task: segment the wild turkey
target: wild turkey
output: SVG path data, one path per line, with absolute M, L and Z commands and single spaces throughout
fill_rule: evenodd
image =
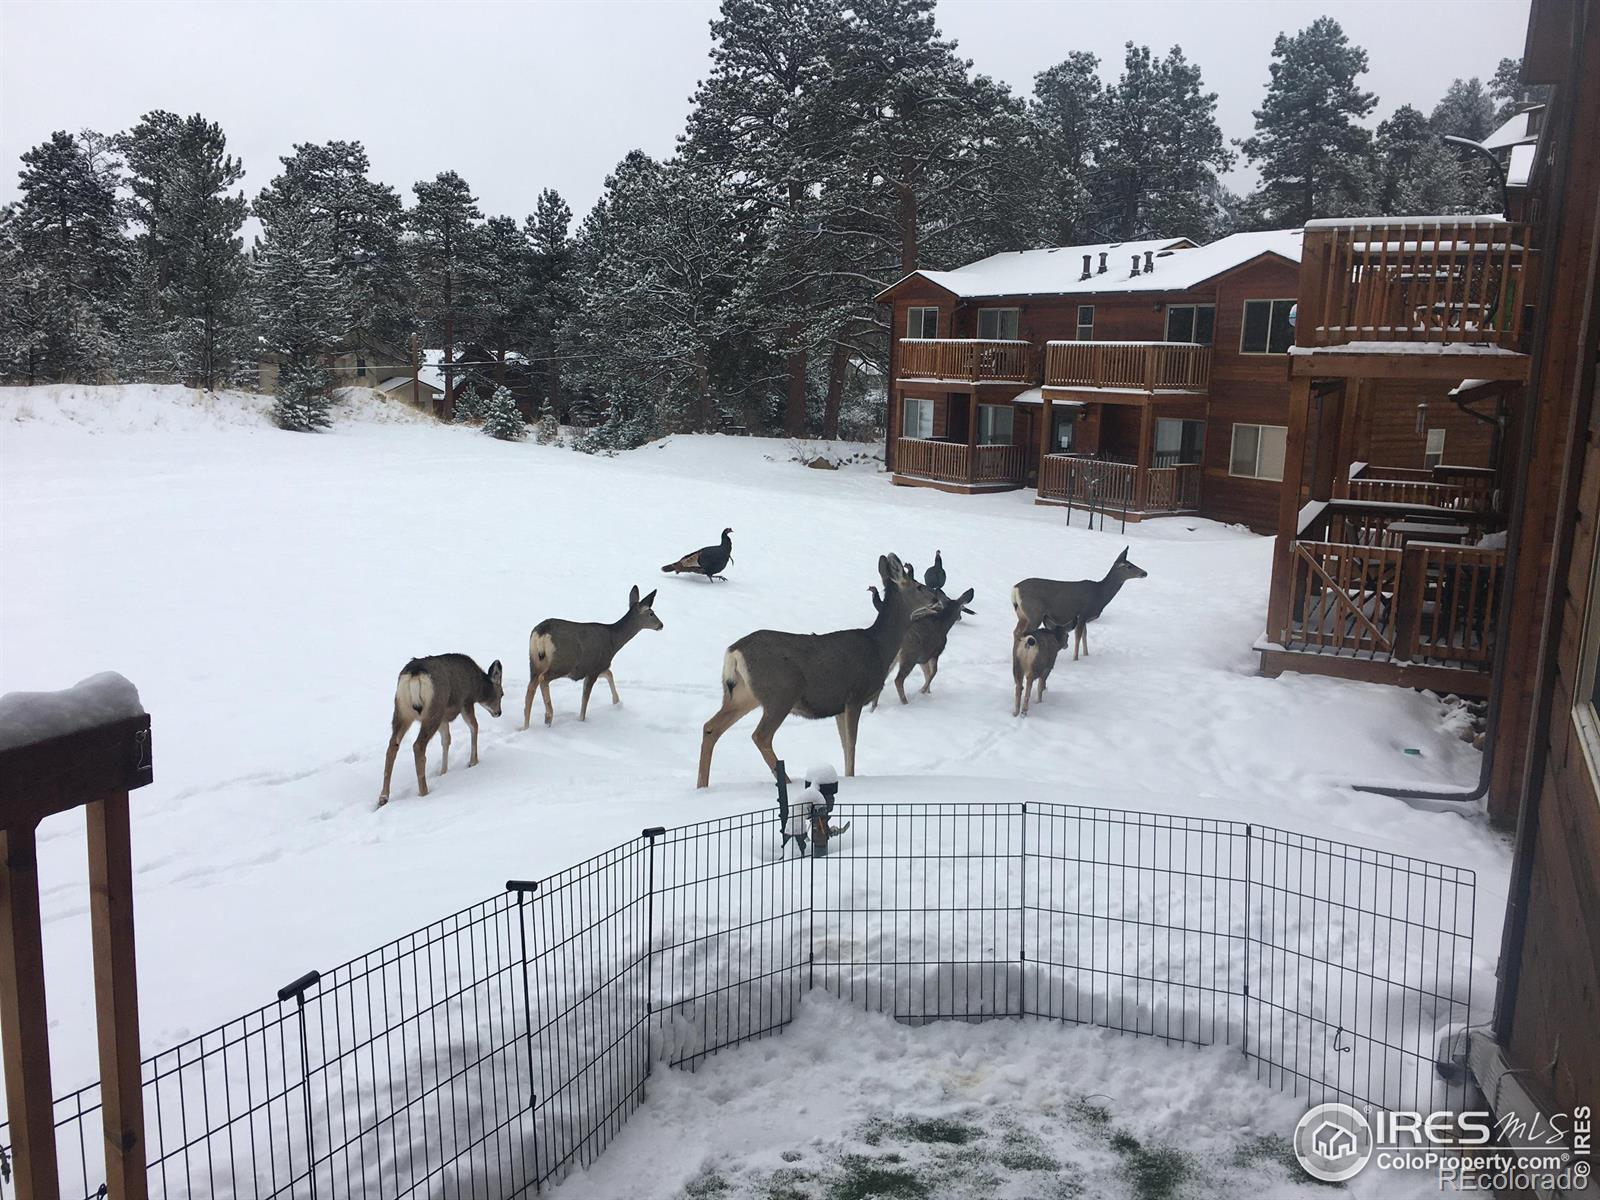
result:
M 924 580 L 926 585 L 937 590 L 942 590 L 946 582 L 946 573 L 942 563 L 942 552 L 936 550 L 934 564 L 925 571 Z
M 720 544 L 704 547 L 686 555 L 675 562 L 662 567 L 663 573 L 702 573 L 710 580 L 715 580 L 731 561 L 731 527 L 722 531 Z

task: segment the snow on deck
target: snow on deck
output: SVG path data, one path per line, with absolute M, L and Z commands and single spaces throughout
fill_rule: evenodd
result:
M 853 802 L 1035 798 L 1257 821 L 1474 868 L 1480 877 L 1474 1001 L 1490 1004 L 1509 850 L 1477 817 L 1426 812 L 1345 786 L 1352 778 L 1408 785 L 1471 784 L 1481 763 L 1450 713 L 1425 694 L 1334 679 L 1257 674 L 1272 541 L 1192 517 L 1091 533 L 1023 492 L 971 497 L 895 487 L 877 465 L 804 470 L 802 445 L 777 439 L 678 436 L 607 460 L 440 425 L 392 403 L 351 410 L 328 436 L 277 432 L 255 398 L 214 397 L 199 409 L 183 389 L 77 388 L 0 389 L 0 690 L 48 690 L 110 668 L 132 679 L 152 716 L 156 780 L 133 799 L 142 1022 L 146 1051 L 167 1047 L 271 999 L 278 987 L 311 968 L 325 969 L 498 890 L 506 878 L 539 878 L 652 827 L 766 807 L 772 790 L 744 720 L 718 746 L 709 792 L 693 788 L 701 725 L 718 706 L 724 648 L 754 628 L 819 631 L 868 623 L 878 555 L 893 550 L 922 570 L 942 550 L 952 590 L 975 587 L 974 614 L 955 627 L 931 695 L 887 701 L 861 721 L 858 770 L 841 794 Z M 468 771 L 461 726 L 450 772 L 419 799 L 402 754 L 390 806 L 375 812 L 396 674 L 410 656 L 447 651 L 505 663 L 505 715 L 483 719 L 482 764 Z M 1089 658 L 1059 663 L 1046 700 L 1025 721 L 1011 718 L 1009 587 L 1024 576 L 1098 577 L 1125 544 L 1150 577 L 1129 583 L 1091 632 Z M 50 819 L 40 828 L 56 1083 L 65 1090 L 96 1074 L 81 821 Z M 655 588 L 664 631 L 641 633 L 615 660 L 621 707 L 598 688 L 586 724 L 577 722 L 578 684 L 554 684 L 555 725 L 520 731 L 528 632 L 541 618 L 616 619 L 634 583 Z M 660 575 L 660 565 L 712 540 L 731 524 L 735 555 L 725 583 Z M 789 719 L 775 744 L 789 762 L 839 761 L 835 722 Z

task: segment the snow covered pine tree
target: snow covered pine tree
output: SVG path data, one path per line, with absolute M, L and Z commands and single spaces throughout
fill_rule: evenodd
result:
M 526 435 L 526 428 L 521 414 L 510 392 L 504 387 L 497 387 L 484 407 L 483 432 L 501 440 L 522 440 Z

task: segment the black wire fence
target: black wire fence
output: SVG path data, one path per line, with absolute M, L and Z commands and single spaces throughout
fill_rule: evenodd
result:
M 695 1066 L 717 1050 L 781 1031 L 813 988 L 907 1022 L 1031 1018 L 1090 1024 L 1177 1042 L 1236 1046 L 1266 1083 L 1317 1104 L 1328 1100 L 1430 1111 L 1461 1106 L 1464 1086 L 1435 1067 L 1437 1039 L 1469 1018 L 1475 879 L 1470 871 L 1253 824 L 1074 806 L 1008 803 L 839 805 L 833 819 L 850 825 L 821 858 L 783 848 L 772 811 L 654 830 L 552 877 L 522 883 L 326 973 L 296 979 L 269 1005 L 145 1061 L 143 1076 L 152 1197 L 451 1197 L 497 1200 L 533 1194 L 596 1158 L 643 1100 L 652 1070 Z M 98 1086 L 59 1098 L 56 1123 L 65 1197 L 105 1195 Z M 9 1158 L 0 1158 L 0 1197 L 11 1197 Z

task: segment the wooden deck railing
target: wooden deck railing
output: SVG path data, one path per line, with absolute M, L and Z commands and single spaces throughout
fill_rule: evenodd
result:
M 1398 603 L 1396 658 L 1477 666 L 1487 669 L 1491 665 L 1497 606 L 1502 587 L 1505 565 L 1505 550 L 1412 541 L 1404 549 L 1401 570 L 1402 591 Z
M 899 438 L 896 443 L 895 473 L 945 482 L 971 484 L 1022 484 L 1026 470 L 1029 447 L 1010 445 L 981 445 L 970 447 L 964 443 L 910 438 Z
M 1525 306 L 1531 295 L 1532 266 L 1527 227 L 1494 216 L 1435 219 L 1405 218 L 1312 222 L 1305 230 L 1296 321 L 1296 339 L 1302 347 L 1334 346 L 1359 341 L 1396 342 L 1480 343 L 1514 350 L 1521 349 Z
M 896 373 L 900 379 L 915 378 L 968 382 L 1003 382 L 1029 384 L 1037 382 L 1037 357 L 1033 345 L 1027 341 L 963 339 L 901 339 Z
M 1284 632 L 1285 645 L 1327 653 L 1392 658 L 1396 640 L 1394 598 L 1399 591 L 1402 554 L 1400 549 L 1317 541 L 1295 541 L 1290 567 L 1293 629 Z
M 1492 512 L 1495 497 L 1494 472 L 1487 469 L 1441 465 L 1430 470 L 1382 467 L 1356 462 L 1346 476 L 1336 479 L 1335 490 L 1337 498 L 1409 504 L 1421 504 L 1480 513 Z
M 1086 507 L 1100 507 L 1116 512 L 1172 512 L 1198 508 L 1202 467 L 1198 463 L 1159 468 L 1142 468 L 1132 465 L 1059 454 L 1046 455 L 1040 468 L 1038 493 L 1041 498 L 1068 502 Z
M 1026 448 L 1013 445 L 980 445 L 975 448 L 972 482 L 981 484 L 990 483 L 1021 483 L 1024 477 Z
M 1053 341 L 1046 345 L 1044 384 L 1055 387 L 1084 387 L 1205 392 L 1208 388 L 1211 348 L 1193 343 L 1086 341 Z
M 1484 531 L 1486 517 L 1477 511 L 1443 507 L 1434 504 L 1350 499 L 1335 499 L 1309 504 L 1303 512 L 1297 539 L 1305 541 L 1324 541 L 1366 546 L 1390 546 L 1399 544 L 1390 526 L 1403 521 L 1417 521 L 1467 526 L 1469 537 L 1476 537 Z

